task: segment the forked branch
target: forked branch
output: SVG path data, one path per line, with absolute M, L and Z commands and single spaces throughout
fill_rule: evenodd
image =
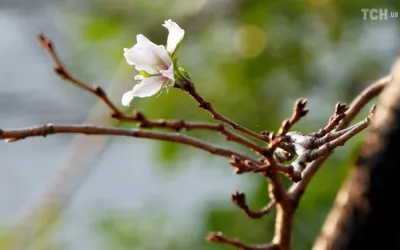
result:
M 269 181 L 269 192 L 271 200 L 265 207 L 258 211 L 251 210 L 247 204 L 245 194 L 238 192 L 232 195 L 232 201 L 251 218 L 257 219 L 269 213 L 276 207 L 276 220 L 274 237 L 271 244 L 249 245 L 235 239 L 231 239 L 220 233 L 211 233 L 207 239 L 212 242 L 221 243 L 245 250 L 287 250 L 291 249 L 290 241 L 294 215 L 302 195 L 313 176 L 324 161 L 336 147 L 342 146 L 350 139 L 369 126 L 373 113 L 373 109 L 366 119 L 352 126 L 348 127 L 350 123 L 359 112 L 369 101 L 380 93 L 385 85 L 391 80 L 391 76 L 384 77 L 368 87 L 354 100 L 350 106 L 338 103 L 326 126 L 314 133 L 306 134 L 296 131 L 290 132 L 294 124 L 308 113 L 305 99 L 299 99 L 294 106 L 292 114 L 288 119 L 284 120 L 277 133 L 265 132 L 258 133 L 238 124 L 216 111 L 210 102 L 206 101 L 196 90 L 194 83 L 188 77 L 182 85 L 176 83 L 175 87 L 179 88 L 189 94 L 198 104 L 202 108 L 208 111 L 218 123 L 189 122 L 181 120 L 148 119 L 143 113 L 135 111 L 131 114 L 126 114 L 117 107 L 109 98 L 103 89 L 97 85 L 90 86 L 72 76 L 65 68 L 57 54 L 51 41 L 41 33 L 38 37 L 42 46 L 50 55 L 55 65 L 55 72 L 61 77 L 83 90 L 91 93 L 104 102 L 111 111 L 111 117 L 121 121 L 135 122 L 140 129 L 132 129 L 87 125 L 62 125 L 48 124 L 18 129 L 0 130 L 0 138 L 10 142 L 16 141 L 30 137 L 45 136 L 55 134 L 62 134 L 109 135 L 142 138 L 173 142 L 204 150 L 212 154 L 230 158 L 230 163 L 235 169 L 236 174 L 253 173 L 262 173 Z M 183 130 L 205 130 L 222 134 L 227 141 L 231 141 L 241 145 L 257 153 L 260 158 L 256 159 L 237 151 L 222 147 L 218 147 L 194 137 L 178 133 Z M 284 186 L 281 177 L 282 174 L 295 182 L 288 191 Z M 149 131 L 154 128 L 173 130 L 168 132 Z M 258 144 L 249 139 L 258 139 Z M 247 137 L 240 136 L 238 132 L 242 133 Z

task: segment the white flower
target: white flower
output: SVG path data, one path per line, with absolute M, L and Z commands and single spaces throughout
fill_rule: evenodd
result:
M 124 55 L 128 64 L 130 65 L 134 65 L 137 70 L 146 73 L 135 76 L 135 80 L 139 81 L 139 84 L 135 85 L 132 90 L 125 93 L 122 98 L 122 105 L 128 106 L 134 97 L 148 97 L 154 95 L 170 82 L 175 80 L 174 75 L 174 67 L 172 57 L 177 47 L 182 40 L 184 36 L 185 31 L 179 27 L 176 23 L 170 20 L 166 20 L 162 26 L 168 29 L 169 32 L 167 40 L 167 48 L 163 45 L 157 45 L 150 41 L 148 38 L 141 34 L 137 35 L 137 44 L 130 49 L 124 48 Z

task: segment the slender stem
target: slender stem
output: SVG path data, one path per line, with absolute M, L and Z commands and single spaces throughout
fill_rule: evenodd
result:
M 207 101 L 199 94 L 197 92 L 195 88 L 193 83 L 188 81 L 184 85 L 181 89 L 185 91 L 192 96 L 195 101 L 199 104 L 199 107 L 204 109 L 211 113 L 214 119 L 217 120 L 222 121 L 222 122 L 227 124 L 233 128 L 235 130 L 239 131 L 252 137 L 260 140 L 265 142 L 269 142 L 269 140 L 268 136 L 263 135 L 259 133 L 253 131 L 240 125 L 224 116 L 222 114 L 215 110 L 211 103 Z
M 140 113 L 136 113 L 140 115 L 138 115 L 139 127 L 144 128 L 155 128 L 153 127 L 173 129 L 177 131 L 183 130 L 181 129 L 188 130 L 206 130 L 215 131 L 220 133 L 225 136 L 228 141 L 232 141 L 242 145 L 248 148 L 253 150 L 261 155 L 265 154 L 266 149 L 250 141 L 243 137 L 233 133 L 229 130 L 222 124 L 209 123 L 197 122 L 188 122 L 181 120 L 150 120 L 144 117 L 144 115 Z
M 268 214 L 272 211 L 276 204 L 275 200 L 271 200 L 268 204 L 261 209 L 259 210 L 254 210 L 250 209 L 246 201 L 246 195 L 243 193 L 237 191 L 237 192 L 232 195 L 232 199 L 233 203 L 237 205 L 237 206 L 249 216 L 249 218 L 256 219 L 262 218 L 264 215 Z
M 160 132 L 132 129 L 128 129 L 109 127 L 89 125 L 66 125 L 44 124 L 46 125 L 35 126 L 21 129 L 11 130 L 0 130 L 0 139 L 6 139 L 6 141 L 10 142 L 30 137 L 43 136 L 54 134 L 68 133 L 92 135 L 104 135 L 125 136 L 139 138 L 145 138 L 166 141 L 174 142 L 187 145 L 207 151 L 213 154 L 230 158 L 235 155 L 241 158 L 255 162 L 255 160 L 247 156 L 234 151 L 212 145 L 198 139 L 178 133 L 173 134 Z
M 353 101 L 350 106 L 350 108 L 346 111 L 346 115 L 341 121 L 336 129 L 336 130 L 340 130 L 348 126 L 348 125 L 360 111 L 369 101 L 380 94 L 385 86 L 387 86 L 390 81 L 394 78 L 390 75 L 388 75 L 376 81 L 363 90 Z
M 359 123 L 354 126 L 351 127 L 352 129 L 348 131 L 339 137 L 333 140 L 326 143 L 322 146 L 319 148 L 315 150 L 313 150 L 307 155 L 306 160 L 311 162 L 312 161 L 327 154 L 337 147 L 342 146 L 349 140 L 362 131 L 367 128 L 370 124 L 370 120 L 371 119 L 367 118 L 366 119 Z
M 123 121 L 127 121 L 138 122 L 139 127 L 144 128 L 153 128 L 155 127 L 166 128 L 178 131 L 183 129 L 190 130 L 209 130 L 219 132 L 225 136 L 227 140 L 235 142 L 255 151 L 262 156 L 265 149 L 250 141 L 240 136 L 233 133 L 225 128 L 222 124 L 218 124 L 198 122 L 187 122 L 180 120 L 159 120 L 155 121 L 147 118 L 141 112 L 136 112 L 132 115 L 128 115 L 122 112 L 109 98 L 105 91 L 100 86 L 96 85 L 92 87 L 77 79 L 68 72 L 57 54 L 54 46 L 50 40 L 42 34 L 39 34 L 38 38 L 42 46 L 51 56 L 56 66 L 55 71 L 59 76 L 85 91 L 93 94 L 103 101 L 112 112 L 111 116 L 116 119 Z
M 268 244 L 250 245 L 242 242 L 242 241 L 235 239 L 231 239 L 225 236 L 223 233 L 219 232 L 213 232 L 215 233 L 210 233 L 207 238 L 208 241 L 216 243 L 219 243 L 232 246 L 242 250 L 279 250 L 281 249 L 278 245 L 274 244 Z
M 342 119 L 335 131 L 338 131 L 346 127 L 369 101 L 380 94 L 385 86 L 392 80 L 392 76 L 388 75 L 378 80 L 367 87 L 354 99 L 349 108 L 346 112 L 346 116 Z M 296 198 L 294 199 L 300 199 L 307 187 L 312 178 L 332 152 L 325 154 L 325 156 L 318 159 L 309 164 L 305 170 L 303 171 L 302 180 L 297 183 L 295 183 L 290 187 L 289 192 L 291 194 Z

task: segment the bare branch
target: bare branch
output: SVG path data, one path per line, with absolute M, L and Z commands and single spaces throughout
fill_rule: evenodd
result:
M 267 164 L 263 167 L 268 171 L 264 171 L 264 175 L 270 180 L 268 187 L 271 200 L 274 200 L 280 205 L 281 202 L 288 199 L 287 192 L 278 173 L 280 171 L 284 173 L 288 176 L 295 181 L 299 181 L 300 177 L 299 173 L 294 173 L 293 168 L 291 167 L 285 167 L 281 165 L 274 157 L 274 153 L 277 147 L 284 144 L 281 143 L 287 133 L 293 125 L 308 113 L 308 111 L 305 107 L 307 102 L 306 99 L 299 99 L 295 103 L 291 117 L 283 122 L 276 136 L 271 133 L 269 134 L 270 142 L 267 154 L 265 154 L 266 159 L 263 161 Z
M 264 175 L 267 176 L 270 181 L 268 186 L 270 197 L 271 199 L 275 199 L 277 203 L 279 203 L 286 198 L 287 194 L 286 190 L 282 182 L 282 180 L 280 176 L 276 170 L 275 170 L 264 173 L 266 174 Z M 273 165 L 272 168 L 274 168 Z
M 309 110 L 305 108 L 306 106 L 307 100 L 302 98 L 302 99 L 297 100 L 295 104 L 293 109 L 292 116 L 288 119 L 285 120 L 282 124 L 280 130 L 279 128 L 278 136 L 283 136 L 290 130 L 292 126 L 308 113 Z
M 235 142 L 255 151 L 260 155 L 264 154 L 265 149 L 250 141 L 227 130 L 222 124 L 218 124 L 199 122 L 186 122 L 182 120 L 149 120 L 145 115 L 140 112 L 136 112 L 132 115 L 128 115 L 121 111 L 108 97 L 105 91 L 100 86 L 96 85 L 92 87 L 73 77 L 66 69 L 57 54 L 51 40 L 44 36 L 44 34 L 39 34 L 38 37 L 42 46 L 51 56 L 56 66 L 55 71 L 60 77 L 72 83 L 76 86 L 84 90 L 93 94 L 103 101 L 109 108 L 112 112 L 111 117 L 123 121 L 127 121 L 138 122 L 138 127 L 143 128 L 166 128 L 178 131 L 183 129 L 188 130 L 207 130 L 219 132 L 225 136 L 227 140 Z
M 215 110 L 211 103 L 207 101 L 199 94 L 197 92 L 194 85 L 191 81 L 187 80 L 187 82 L 185 82 L 184 86 L 177 86 L 176 84 L 176 87 L 181 89 L 186 92 L 193 97 L 193 98 L 199 105 L 199 107 L 204 109 L 211 113 L 214 119 L 217 120 L 222 121 L 222 122 L 227 124 L 233 128 L 234 129 L 250 136 L 265 142 L 269 142 L 269 138 L 261 133 L 257 133 L 236 123 L 236 122 L 232 121 Z
M 52 59 L 56 66 L 55 65 L 54 71 L 62 78 L 70 82 L 76 86 L 86 91 L 91 93 L 101 99 L 109 108 L 112 112 L 112 117 L 117 118 L 123 120 L 131 120 L 136 121 L 136 118 L 126 115 L 117 108 L 108 97 L 104 90 L 100 86 L 96 85 L 92 87 L 89 86 L 72 76 L 66 69 L 55 51 L 55 48 L 50 39 L 49 39 L 43 34 L 41 33 L 37 36 L 42 46 L 50 55 Z
M 293 171 L 293 167 L 291 166 L 287 166 L 278 162 L 275 162 L 273 166 L 267 162 L 269 161 L 265 159 L 262 159 L 260 164 L 253 164 L 255 163 L 247 160 L 242 160 L 238 157 L 236 156 L 232 156 L 231 158 L 230 165 L 236 168 L 235 173 L 237 174 L 241 174 L 250 172 L 259 173 L 263 173 L 268 176 L 268 172 L 275 171 L 283 173 L 294 181 L 298 181 L 301 177 L 298 174 Z
M 255 164 L 256 163 L 248 160 L 244 160 L 239 157 L 235 155 L 232 155 L 231 159 L 232 160 L 228 163 L 235 168 L 235 173 L 238 174 L 242 174 L 248 172 L 253 172 L 255 168 L 256 170 L 258 166 L 258 165 L 263 163 L 259 162 L 259 164 Z
M 219 243 L 229 245 L 241 250 L 278 250 L 279 248 L 277 245 L 273 244 L 268 244 L 250 245 L 243 243 L 240 241 L 236 239 L 231 239 L 225 236 L 223 233 L 219 232 L 213 232 L 215 233 L 211 233 L 207 236 L 207 240 L 210 242 Z
M 366 128 L 371 124 L 371 118 L 370 116 L 368 117 L 362 121 L 352 126 L 350 130 L 332 141 L 329 141 L 326 143 L 321 147 L 306 154 L 306 160 L 309 162 L 326 155 L 337 147 L 342 146 L 350 139 L 354 137 L 354 136 L 362 131 Z
M 274 200 L 271 200 L 266 206 L 261 209 L 257 211 L 253 210 L 250 209 L 246 201 L 246 195 L 243 193 L 236 191 L 232 196 L 232 200 L 234 204 L 235 204 L 248 215 L 249 218 L 256 219 L 262 218 L 265 215 L 270 213 L 275 206 L 275 204 L 276 204 Z
M 103 101 L 111 111 L 111 117 L 119 120 L 136 122 L 139 128 L 164 128 L 173 130 L 178 132 L 182 130 L 205 130 L 217 132 L 225 136 L 227 141 L 232 141 L 254 151 L 260 155 L 261 159 L 257 160 L 235 151 L 215 146 L 201 140 L 179 133 L 170 133 L 87 125 L 59 125 L 49 124 L 13 130 L 0 130 L 0 139 L 11 142 L 29 137 L 44 136 L 62 133 L 76 133 L 90 135 L 109 135 L 153 139 L 178 143 L 201 149 L 210 153 L 226 157 L 231 159 L 230 164 L 235 167 L 237 174 L 249 172 L 261 172 L 270 180 L 268 186 L 271 202 L 259 211 L 252 211 L 247 204 L 245 194 L 238 192 L 232 195 L 232 201 L 251 218 L 255 219 L 269 213 L 273 208 L 277 209 L 275 232 L 273 244 L 248 245 L 238 240 L 228 238 L 221 233 L 212 233 L 207 237 L 209 241 L 230 245 L 245 250 L 290 249 L 290 242 L 293 217 L 300 199 L 311 179 L 324 161 L 331 153 L 334 148 L 341 146 L 351 138 L 369 125 L 371 116 L 351 127 L 346 127 L 365 105 L 374 97 L 379 94 L 385 85 L 392 80 L 392 76 L 387 76 L 377 81 L 365 89 L 352 103 L 348 109 L 346 104 L 337 103 L 334 114 L 330 118 L 328 124 L 318 132 L 306 135 L 298 132 L 288 133 L 294 124 L 307 114 L 305 98 L 297 100 L 290 118 L 285 120 L 276 134 L 267 132 L 258 133 L 240 125 L 221 114 L 197 92 L 193 83 L 189 78 L 184 80 L 183 84 L 176 83 L 175 86 L 191 95 L 201 108 L 207 110 L 218 123 L 187 122 L 179 120 L 151 120 L 139 112 L 129 115 L 120 110 L 109 98 L 103 89 L 96 85 L 92 87 L 75 78 L 67 71 L 56 53 L 53 45 L 49 39 L 40 33 L 39 39 L 43 47 L 50 55 L 55 65 L 55 71 L 59 76 L 86 91 L 91 93 Z M 263 147 L 245 138 L 226 128 L 226 125 L 250 137 L 270 144 Z M 279 172 L 283 173 L 297 183 L 287 191 L 282 182 Z M 297 154 L 297 159 L 289 166 L 284 165 L 284 162 Z M 276 152 L 279 147 L 283 152 Z
M 177 133 L 172 134 L 160 132 L 139 130 L 135 129 L 128 129 L 109 127 L 86 125 L 66 125 L 44 124 L 46 125 L 35 126 L 21 129 L 11 130 L 0 130 L 0 139 L 4 139 L 8 142 L 10 142 L 30 137 L 43 136 L 54 134 L 68 133 L 92 135 L 104 135 L 125 136 L 139 138 L 146 138 L 174 142 L 187 145 L 207 151 L 213 154 L 230 158 L 233 154 L 243 159 L 255 162 L 257 161 L 247 156 L 234 151 L 219 147 L 217 147 L 192 137 Z
M 343 119 L 338 126 L 337 130 L 340 130 L 348 126 L 348 125 L 360 111 L 369 101 L 380 94 L 385 86 L 387 86 L 390 81 L 394 78 L 390 75 L 388 75 L 376 81 L 370 85 L 365 89 L 354 99 L 346 113 L 346 115 Z
M 291 153 L 293 153 L 293 152 L 290 147 L 285 147 L 285 144 L 281 142 L 285 139 L 285 136 L 293 125 L 297 122 L 308 113 L 308 109 L 304 108 L 306 107 L 307 100 L 305 99 L 300 99 L 298 100 L 297 100 L 294 106 L 291 118 L 287 119 L 285 119 L 282 123 L 280 128 L 277 134 L 270 133 L 269 136 L 271 142 L 268 147 L 268 150 L 272 152 L 276 150 L 277 147 L 279 147 L 286 150 Z
M 230 131 L 222 124 L 218 124 L 199 122 L 188 122 L 181 120 L 166 120 L 162 119 L 158 120 L 150 120 L 146 118 L 142 113 L 136 112 L 137 121 L 139 122 L 138 126 L 141 128 L 164 128 L 171 129 L 176 131 L 187 130 L 208 130 L 218 132 L 225 136 L 226 140 L 235 142 L 244 146 L 247 148 L 251 149 L 261 155 L 265 154 L 266 149 L 250 141 L 245 138 L 235 134 Z
M 337 131 L 342 129 L 346 127 L 354 118 L 365 105 L 372 99 L 381 93 L 384 87 L 392 80 L 392 76 L 388 75 L 378 80 L 367 87 L 354 99 L 349 108 L 346 112 L 346 117 L 343 118 L 335 130 Z M 332 153 L 328 153 L 327 155 L 314 161 L 310 164 L 307 167 L 303 172 L 301 181 L 292 185 L 289 190 L 289 194 L 293 195 L 298 201 L 302 195 L 305 191 L 314 174 L 318 171 L 320 167 L 328 157 Z
M 331 142 L 331 144 L 334 139 L 340 138 L 339 137 L 344 140 L 343 135 L 350 133 L 348 132 L 355 133 L 352 136 L 360 132 L 369 126 L 372 118 L 374 114 L 376 107 L 374 104 L 370 111 L 370 115 L 367 118 L 360 122 L 351 126 L 338 131 L 334 131 L 326 134 L 324 137 L 314 140 L 313 143 L 314 147 L 319 147 L 329 142 Z M 349 139 L 352 137 L 348 138 Z
M 335 107 L 335 111 L 333 115 L 331 116 L 327 125 L 317 133 L 313 133 L 312 135 L 316 137 L 321 137 L 332 131 L 346 115 L 345 113 L 348 109 L 349 108 L 346 104 L 338 103 L 337 103 Z

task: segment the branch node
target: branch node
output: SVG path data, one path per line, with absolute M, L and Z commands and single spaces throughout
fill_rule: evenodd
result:
M 38 38 L 42 46 L 46 49 L 53 50 L 53 46 L 51 41 L 46 37 L 45 36 L 43 33 L 39 33 L 38 36 Z
M 142 121 L 146 120 L 146 118 L 144 114 L 136 110 L 135 110 L 133 115 L 138 122 L 144 122 Z
M 270 135 L 270 132 L 266 131 L 261 131 L 260 134 L 267 137 Z
M 63 79 L 65 80 L 69 79 L 69 77 L 67 73 L 63 67 L 60 67 L 58 66 L 54 68 L 54 70 L 56 73 L 57 74 Z
M 100 96 L 98 97 L 102 97 L 106 96 L 106 94 L 104 90 L 97 84 L 96 83 L 93 87 L 93 89 L 96 95 Z
M 43 136 L 46 136 L 46 134 L 53 134 L 55 133 L 55 129 L 54 124 L 50 123 L 47 123 L 44 128 L 45 128 L 46 133 L 44 133 L 45 135 Z
M 211 106 L 210 102 L 205 102 L 207 101 L 203 102 L 200 104 L 199 103 L 199 107 L 205 109 L 205 110 L 209 110 Z

